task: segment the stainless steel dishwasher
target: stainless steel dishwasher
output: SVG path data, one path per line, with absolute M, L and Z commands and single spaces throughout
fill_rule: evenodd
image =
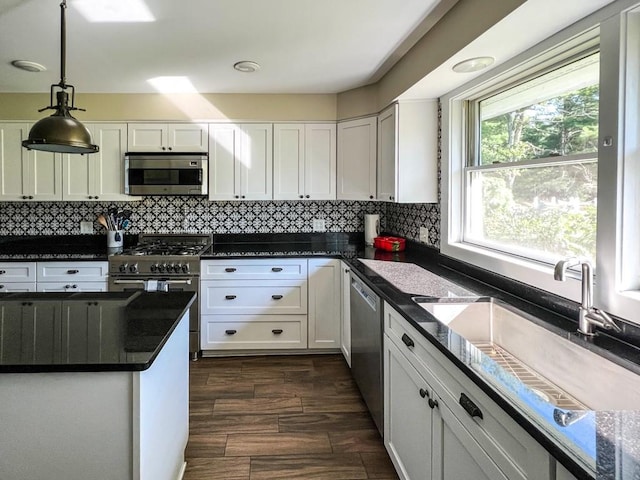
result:
M 361 393 L 375 423 L 381 435 L 383 435 L 383 363 L 382 350 L 383 320 L 382 305 L 379 297 L 359 279 L 356 274 L 351 273 L 350 301 L 351 315 L 351 367 L 353 377 Z

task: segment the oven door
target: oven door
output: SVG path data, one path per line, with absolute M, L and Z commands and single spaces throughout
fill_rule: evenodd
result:
M 199 306 L 199 298 L 196 298 L 189 310 L 189 350 L 192 359 L 197 359 L 198 353 L 200 349 L 200 329 Z M 108 291 L 113 292 L 138 291 L 145 290 L 145 280 L 138 277 L 132 278 L 124 276 L 115 276 L 109 277 L 108 284 Z M 194 292 L 199 296 L 199 277 L 194 276 L 188 277 L 156 278 L 162 280 L 167 287 L 169 291 L 181 291 Z
M 208 175 L 207 156 L 202 154 L 192 155 L 184 154 L 171 156 L 165 155 L 159 156 L 148 154 L 141 155 L 127 154 L 125 158 L 125 193 L 133 195 L 207 195 Z

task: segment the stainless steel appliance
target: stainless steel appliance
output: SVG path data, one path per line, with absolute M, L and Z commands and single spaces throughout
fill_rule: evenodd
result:
M 208 191 L 208 154 L 204 153 L 145 153 L 127 152 L 124 157 L 125 163 L 125 193 L 133 195 L 206 195 Z
M 379 297 L 359 279 L 357 275 L 352 272 L 351 277 L 350 297 L 351 331 L 351 368 L 353 377 L 381 435 L 383 435 L 383 358 L 382 354 L 383 320 L 382 304 Z
M 120 253 L 109 256 L 109 291 L 159 290 L 164 291 L 189 291 L 199 294 L 200 254 L 212 244 L 212 236 L 196 234 L 141 234 L 137 245 Z M 200 333 L 199 300 L 195 300 L 190 309 L 190 354 L 193 360 L 197 359 L 200 348 Z

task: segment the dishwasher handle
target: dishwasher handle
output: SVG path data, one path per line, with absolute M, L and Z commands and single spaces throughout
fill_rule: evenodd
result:
M 376 311 L 377 309 L 376 305 L 377 301 L 377 297 L 365 289 L 364 285 L 354 278 L 352 278 L 351 284 L 353 291 L 354 289 L 371 308 L 372 310 Z

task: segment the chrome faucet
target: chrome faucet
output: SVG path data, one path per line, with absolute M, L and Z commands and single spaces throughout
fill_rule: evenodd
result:
M 593 270 L 591 264 L 586 260 L 575 257 L 571 257 L 560 261 L 556 264 L 554 272 L 554 279 L 560 281 L 566 281 L 566 269 L 576 266 L 581 265 L 582 277 L 582 296 L 581 305 L 579 311 L 579 323 L 578 332 L 590 336 L 595 335 L 595 325 L 608 330 L 612 329 L 620 333 L 621 329 L 607 313 L 593 306 Z

